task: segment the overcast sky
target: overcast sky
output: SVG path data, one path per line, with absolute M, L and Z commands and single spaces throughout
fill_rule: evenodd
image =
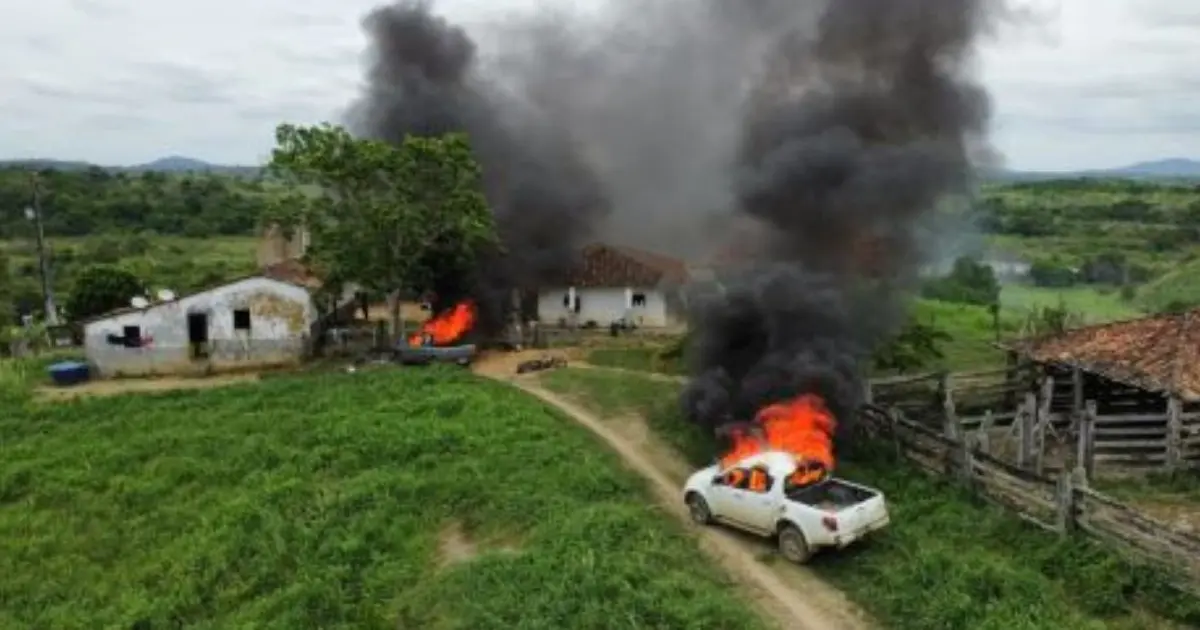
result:
M 365 42 L 359 20 L 378 0 L 13 0 L 0 32 L 0 158 L 78 159 L 107 164 L 133 164 L 176 153 L 219 163 L 258 163 L 266 158 L 276 123 L 334 120 L 356 93 Z M 1017 30 L 1009 28 L 986 46 L 982 60 L 984 77 L 995 98 L 994 142 L 1011 168 L 1053 170 L 1115 166 L 1141 160 L 1175 156 L 1200 158 L 1200 22 L 1200 3 L 1195 0 L 1022 0 L 1041 9 L 1036 23 Z M 480 19 L 477 0 L 442 0 L 438 9 L 451 18 Z M 488 0 L 492 11 L 532 0 Z

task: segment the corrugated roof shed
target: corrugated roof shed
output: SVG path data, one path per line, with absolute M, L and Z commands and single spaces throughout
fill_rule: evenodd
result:
M 1200 401 L 1200 309 L 1180 314 L 1165 314 L 1138 319 L 1072 329 L 1060 334 L 1014 342 L 1010 348 L 1040 363 L 1055 363 L 1076 367 L 1112 380 L 1152 391 L 1175 394 L 1188 401 Z

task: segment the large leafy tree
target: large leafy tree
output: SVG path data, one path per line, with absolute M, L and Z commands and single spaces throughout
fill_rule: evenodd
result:
M 78 321 L 90 318 L 129 305 L 131 298 L 143 294 L 145 290 L 143 283 L 129 271 L 114 266 L 104 265 L 96 265 L 86 269 L 77 277 L 65 306 L 71 320 Z
M 278 127 L 270 168 L 273 173 L 296 185 L 296 192 L 274 205 L 266 218 L 289 232 L 302 226 L 309 232 L 308 262 L 321 271 L 329 287 L 339 288 L 350 282 L 369 292 L 392 295 L 392 334 L 399 330 L 398 293 L 427 291 L 438 270 L 428 268 L 433 263 L 463 268 L 471 263 L 482 249 L 496 242 L 495 226 L 481 189 L 481 171 L 465 135 L 454 134 L 437 137 L 409 137 L 400 145 L 353 137 L 345 128 L 327 124 L 308 127 L 284 124 Z
M 955 262 L 948 276 L 927 281 L 922 288 L 923 297 L 951 302 L 989 306 L 999 302 L 1000 286 L 992 268 L 968 257 L 960 257 Z

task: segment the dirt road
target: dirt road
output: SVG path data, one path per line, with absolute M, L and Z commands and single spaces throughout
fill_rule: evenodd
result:
M 759 559 L 770 549 L 764 542 L 750 539 L 719 528 L 696 529 L 701 548 L 724 567 L 760 606 L 765 617 L 780 628 L 791 630 L 859 630 L 873 627 L 865 614 L 838 592 L 803 567 L 777 566 L 783 562 L 769 564 Z M 485 359 L 476 366 L 477 373 L 510 383 L 554 406 L 601 438 L 647 481 L 660 504 L 681 520 L 692 525 L 680 496 L 680 474 L 686 474 L 688 467 L 679 456 L 654 440 L 640 418 L 629 417 L 603 420 L 577 404 L 538 385 L 536 375 L 516 377 L 514 371 L 516 363 L 526 357 L 510 355 Z

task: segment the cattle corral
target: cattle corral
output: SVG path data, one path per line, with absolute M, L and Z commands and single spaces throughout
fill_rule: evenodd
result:
M 1173 459 L 1163 452 L 1155 459 L 1100 455 L 1129 446 L 1121 432 L 1138 422 L 1157 424 L 1162 436 L 1152 444 L 1165 450 L 1172 441 L 1167 436 L 1173 425 L 1179 433 L 1200 427 L 1200 414 L 1181 414 L 1175 404 L 1175 414 L 1100 414 L 1094 401 L 1085 401 L 1082 410 L 1062 411 L 1063 391 L 1054 387 L 1054 377 L 1044 372 L 1033 384 L 1014 378 L 1014 374 L 1034 375 L 1033 371 L 1011 370 L 954 375 L 938 374 L 875 380 L 867 397 L 887 411 L 882 423 L 887 425 L 899 452 L 930 472 L 957 477 L 983 497 L 1009 508 L 1033 525 L 1065 535 L 1080 531 L 1140 559 L 1160 565 L 1179 578 L 1180 587 L 1200 594 L 1200 519 L 1184 518 L 1169 523 L 1134 505 L 1120 502 L 1092 487 L 1098 474 L 1123 475 L 1145 471 L 1146 464 L 1161 467 Z M 1190 450 L 1175 462 L 1176 471 L 1195 464 Z M 1081 398 L 1079 389 L 1069 389 L 1072 405 Z M 1015 409 L 1003 405 L 1019 400 Z
M 1090 477 L 1114 477 L 1158 471 L 1170 473 L 1200 468 L 1200 404 L 1089 376 L 1080 369 L 1024 364 L 1004 369 L 954 374 L 926 374 L 877 380 L 871 396 L 875 402 L 894 405 L 916 418 L 955 417 L 962 430 L 985 450 L 1041 472 L 1053 472 L 1081 464 Z

